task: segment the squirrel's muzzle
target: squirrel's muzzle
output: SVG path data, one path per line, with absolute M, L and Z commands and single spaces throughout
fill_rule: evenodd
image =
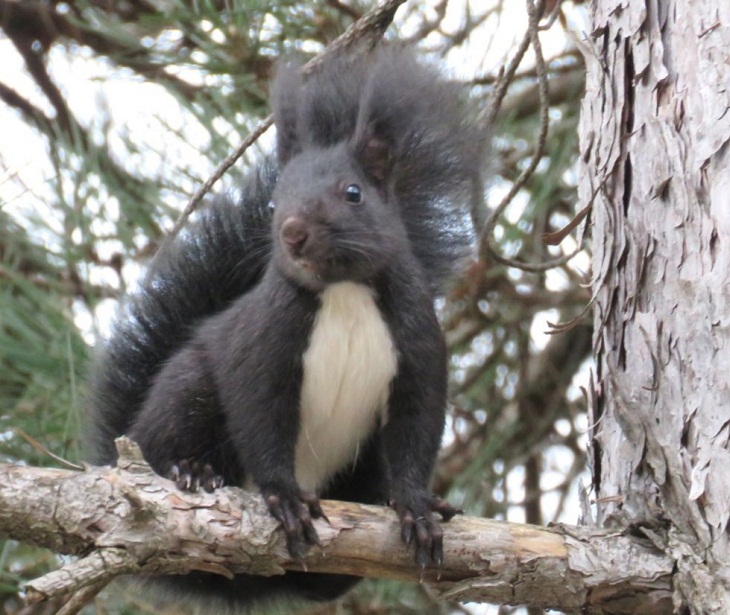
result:
M 295 216 L 291 216 L 282 223 L 280 230 L 281 239 L 294 257 L 300 257 L 309 237 L 309 233 L 306 222 L 302 218 Z

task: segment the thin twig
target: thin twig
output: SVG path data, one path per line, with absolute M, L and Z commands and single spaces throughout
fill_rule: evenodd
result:
M 490 258 L 502 265 L 519 269 L 523 271 L 534 273 L 540 273 L 566 264 L 578 254 L 584 248 L 580 246 L 571 253 L 546 262 L 536 263 L 530 263 L 520 260 L 507 258 L 495 252 L 490 245 Z
M 562 5 L 562 0 L 556 0 L 555 4 L 552 9 L 546 21 L 543 25 L 538 28 L 541 30 L 547 30 L 551 28 L 560 13 L 561 3 Z
M 529 29 L 525 34 L 514 56 L 505 68 L 503 68 L 497 78 L 490 102 L 482 116 L 481 122 L 484 127 L 488 129 L 492 126 L 500 108 L 508 87 L 512 82 L 518 68 L 522 61 L 526 52 L 530 45 L 530 34 Z
M 507 65 L 501 69 L 497 77 L 489 103 L 479 115 L 479 124 L 486 133 L 490 131 L 501 108 L 508 87 L 512 82 L 530 44 L 530 34 L 529 29 L 525 34 L 515 54 Z M 471 210 L 471 217 L 476 229 L 480 227 L 482 218 L 479 208 L 483 200 L 474 198 Z M 479 237 L 491 235 L 494 225 L 487 229 L 490 222 L 488 219 Z M 480 246 L 485 242 L 480 239 Z
M 445 17 L 449 1 L 450 0 L 441 0 L 432 8 L 435 13 L 435 18 L 431 20 L 425 17 L 424 18 L 414 34 L 408 38 L 405 42 L 409 44 L 414 44 L 423 40 L 427 36 L 441 27 L 441 23 Z
M 571 72 L 583 68 L 582 61 L 582 57 L 577 50 L 572 49 L 558 55 L 554 56 L 548 61 L 550 75 L 557 75 Z M 486 86 L 491 86 L 499 81 L 499 76 L 493 75 L 485 75 L 472 78 L 469 82 L 469 85 Z M 515 74 L 512 80 L 512 83 L 523 80 L 534 80 L 538 75 L 536 68 L 532 67 Z
M 204 197 L 211 189 L 216 182 L 231 168 L 240 157 L 273 123 L 273 115 L 269 115 L 256 126 L 252 131 L 236 149 L 233 153 L 226 157 L 216 170 L 196 192 L 186 206 L 168 235 L 166 241 L 171 241 L 180 231 L 187 221 L 189 217 L 197 207 Z
M 37 440 L 18 427 L 12 427 L 11 430 L 12 431 L 23 439 L 37 451 L 53 459 L 62 465 L 73 470 L 82 471 L 85 469 L 82 465 L 75 464 L 57 455 L 49 450 Z
M 491 246 L 491 237 L 499 218 L 515 196 L 533 174 L 543 156 L 548 131 L 549 119 L 548 113 L 549 109 L 547 77 L 547 70 L 539 38 L 539 22 L 543 7 L 543 1 L 534 4 L 532 0 L 526 0 L 529 22 L 526 39 L 533 47 L 538 77 L 538 89 L 540 101 L 540 129 L 537 139 L 537 144 L 529 165 L 522 171 L 500 203 L 487 220 L 480 236 L 480 257 L 485 261 L 495 253 Z M 503 97 L 506 90 L 506 79 L 502 78 L 495 88 L 495 96 Z M 514 75 L 519 64 L 513 61 L 506 72 L 505 77 L 511 72 L 510 80 Z M 498 108 L 494 105 L 491 113 L 496 115 Z M 513 266 L 522 267 L 521 263 L 515 262 Z M 522 44 L 518 53 L 524 53 Z

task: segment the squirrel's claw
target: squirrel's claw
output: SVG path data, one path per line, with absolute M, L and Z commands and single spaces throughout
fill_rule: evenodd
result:
M 391 501 L 390 505 L 396 512 L 401 523 L 401 537 L 408 547 L 415 541 L 415 562 L 422 569 L 431 564 L 440 567 L 443 563 L 443 531 L 439 523 L 433 519 L 432 512 L 438 512 L 444 521 L 448 522 L 454 515 L 464 512 L 451 506 L 447 501 L 435 496 L 425 495 L 417 498 L 413 498 L 408 504 L 401 500 Z
M 288 551 L 293 558 L 302 560 L 306 553 L 308 546 L 320 544 L 317 532 L 313 524 L 313 519 L 327 518 L 321 508 L 319 498 L 313 493 L 301 490 L 292 491 L 288 490 L 274 490 L 270 488 L 262 491 L 270 512 L 282 525 L 286 534 Z
M 167 474 L 167 478 L 174 481 L 179 490 L 193 492 L 197 492 L 202 487 L 206 492 L 211 493 L 224 485 L 224 480 L 222 476 L 215 473 L 211 465 L 207 463 L 203 464 L 194 460 L 185 459 L 172 464 Z

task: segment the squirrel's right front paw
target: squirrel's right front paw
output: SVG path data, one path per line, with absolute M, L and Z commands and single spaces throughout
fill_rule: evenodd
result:
M 167 474 L 167 478 L 174 481 L 180 490 L 192 492 L 197 492 L 202 487 L 206 492 L 211 493 L 216 489 L 224 486 L 224 480 L 222 476 L 216 474 L 211 465 L 185 459 L 172 464 Z
M 303 559 L 309 545 L 320 545 L 318 536 L 312 520 L 321 518 L 328 521 L 326 516 L 322 510 L 319 499 L 315 494 L 296 488 L 291 489 L 269 486 L 262 488 L 262 493 L 271 514 L 282 523 L 287 539 L 287 548 L 292 557 L 296 559 Z

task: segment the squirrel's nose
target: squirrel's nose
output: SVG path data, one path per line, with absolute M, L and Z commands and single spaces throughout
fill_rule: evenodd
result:
M 305 221 L 298 217 L 292 216 L 283 221 L 280 231 L 281 239 L 288 247 L 293 254 L 299 255 L 307 241 L 309 234 Z

